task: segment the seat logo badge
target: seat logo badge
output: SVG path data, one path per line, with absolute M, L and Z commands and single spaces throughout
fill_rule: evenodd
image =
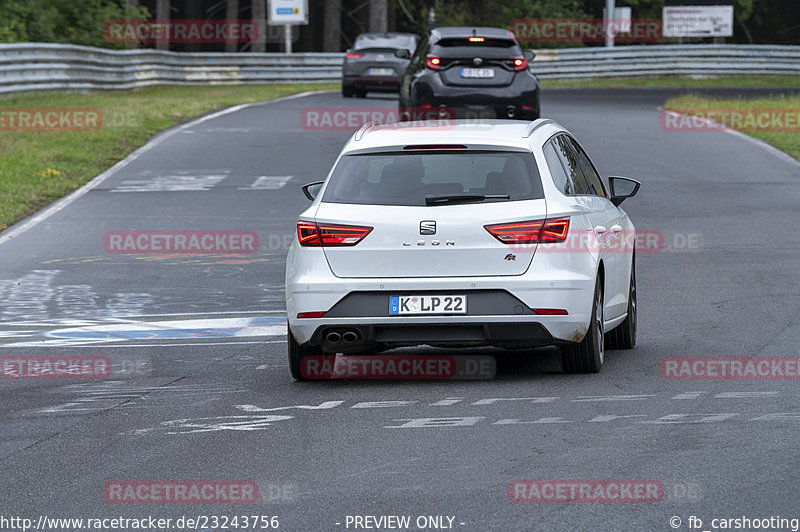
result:
M 421 221 L 419 228 L 420 235 L 436 235 L 436 221 L 429 220 L 427 221 Z
M 505 260 L 508 261 L 515 261 L 516 257 L 516 255 L 510 253 L 505 256 Z
M 483 62 L 483 61 L 481 58 L 477 57 L 473 59 L 473 64 L 476 66 L 481 66 Z

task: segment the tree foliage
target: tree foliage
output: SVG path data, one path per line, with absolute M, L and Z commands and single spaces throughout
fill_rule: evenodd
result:
M 118 19 L 145 19 L 150 16 L 146 8 L 131 10 L 114 0 L 0 0 L 0 42 L 41 42 L 68 43 L 111 48 L 125 47 L 127 45 L 109 43 L 104 39 L 103 29 L 106 21 Z

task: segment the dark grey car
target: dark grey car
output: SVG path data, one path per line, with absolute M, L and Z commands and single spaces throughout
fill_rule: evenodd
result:
M 418 35 L 407 33 L 366 33 L 358 36 L 355 41 L 352 49 L 348 50 L 342 68 L 343 79 L 342 88 L 342 94 L 346 97 L 365 97 L 367 91 L 382 92 L 398 92 L 401 78 L 420 39 Z

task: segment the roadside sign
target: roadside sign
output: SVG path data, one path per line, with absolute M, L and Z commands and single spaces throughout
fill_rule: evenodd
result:
M 709 5 L 699 6 L 688 5 L 684 6 L 665 6 L 662 13 L 663 21 L 663 37 L 733 37 L 733 29 L 734 11 L 732 5 Z
M 272 25 L 301 24 L 308 24 L 309 19 L 308 0 L 269 0 L 268 11 L 268 23 Z

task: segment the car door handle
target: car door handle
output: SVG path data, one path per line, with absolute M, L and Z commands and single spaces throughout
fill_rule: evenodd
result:
M 611 231 L 615 233 L 618 233 L 622 231 L 622 229 L 621 225 L 617 224 L 616 224 L 611 227 Z
M 607 232 L 608 230 L 605 226 L 599 225 L 594 227 L 593 231 L 598 234 L 602 234 Z

